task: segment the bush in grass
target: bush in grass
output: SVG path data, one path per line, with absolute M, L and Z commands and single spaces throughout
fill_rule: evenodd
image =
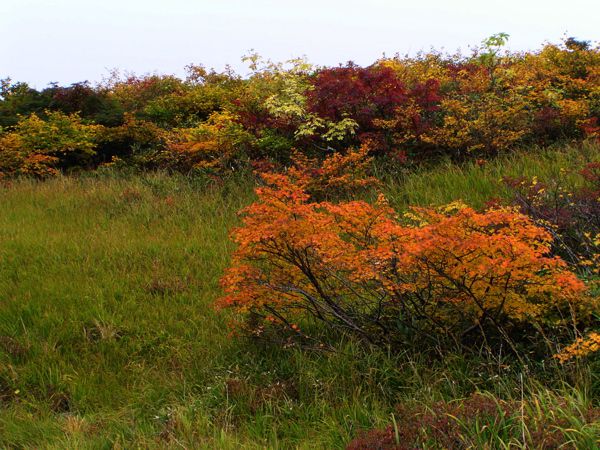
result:
M 277 327 L 307 338 L 316 338 L 308 322 L 320 323 L 327 329 L 342 329 L 375 344 L 400 344 L 415 338 L 435 344 L 453 342 L 493 346 L 506 342 L 517 352 L 514 342 L 524 333 L 536 333 L 544 328 L 564 326 L 588 316 L 594 303 L 587 297 L 585 285 L 571 272 L 563 260 L 550 254 L 552 239 L 550 233 L 513 208 L 493 208 L 480 212 L 459 203 L 437 208 L 414 208 L 402 215 L 390 208 L 382 196 L 375 204 L 358 201 L 334 203 L 320 200 L 324 192 L 307 184 L 302 177 L 292 172 L 286 174 L 263 174 L 266 186 L 257 189 L 258 200 L 244 211 L 243 226 L 234 231 L 233 236 L 238 245 L 232 264 L 221 281 L 226 293 L 218 305 L 234 309 L 256 336 Z M 361 181 L 360 177 L 347 183 Z
M 60 112 L 46 111 L 44 118 L 34 114 L 21 118 L 13 130 L 0 136 L 0 171 L 6 175 L 30 175 L 42 177 L 56 174 L 58 168 L 84 167 L 90 164 L 95 153 L 99 134 L 103 127 L 96 125 L 85 124 L 77 114 L 68 115 Z
M 114 158 L 123 159 L 124 164 L 146 169 L 171 168 L 167 161 L 161 159 L 170 132 L 147 120 L 137 118 L 134 114 L 126 113 L 123 118 L 123 123 L 118 126 L 104 128 L 100 136 L 101 143 L 97 152 L 97 159 L 105 163 Z

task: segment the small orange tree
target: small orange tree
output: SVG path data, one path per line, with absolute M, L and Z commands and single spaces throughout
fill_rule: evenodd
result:
M 280 326 L 310 338 L 308 322 L 316 320 L 332 328 L 347 330 L 373 343 L 401 342 L 409 336 L 426 337 L 440 343 L 447 335 L 458 343 L 478 332 L 486 339 L 493 336 L 512 345 L 512 333 L 520 327 L 566 324 L 574 311 L 583 314 L 588 304 L 584 285 L 567 267 L 565 261 L 549 255 L 551 236 L 528 217 L 511 208 L 500 208 L 479 212 L 459 203 L 439 208 L 414 208 L 401 216 L 391 209 L 382 195 L 374 205 L 361 201 L 335 203 L 314 200 L 299 176 L 269 173 L 262 175 L 267 185 L 257 189 L 258 200 L 244 211 L 243 225 L 232 233 L 238 246 L 232 264 L 221 280 L 225 294 L 218 302 L 219 306 L 235 309 L 242 321 L 254 334 L 262 334 L 270 325 Z

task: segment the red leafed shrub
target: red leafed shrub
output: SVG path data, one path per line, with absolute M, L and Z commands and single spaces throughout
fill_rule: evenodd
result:
M 311 111 L 333 121 L 339 121 L 346 117 L 350 117 L 358 123 L 362 131 L 369 131 L 375 118 L 385 118 L 391 116 L 397 106 L 405 102 L 407 97 L 406 88 L 393 69 L 383 66 L 372 66 L 365 68 L 350 63 L 343 67 L 328 68 L 319 72 L 313 80 L 313 88 L 308 94 L 308 103 Z
M 403 435 L 397 434 L 391 425 L 383 429 L 376 429 L 361 433 L 359 437 L 350 442 L 346 448 L 348 450 L 396 450 L 411 449 L 414 447 L 402 446 L 401 442 L 405 442 Z
M 457 342 L 473 341 L 472 337 L 478 335 L 512 343 L 511 331 L 520 327 L 567 324 L 572 310 L 585 312 L 587 304 L 584 286 L 561 259 L 550 255 L 551 235 L 526 216 L 508 207 L 478 212 L 462 204 L 453 204 L 440 208 L 415 208 L 401 216 L 389 207 L 382 196 L 376 204 L 357 201 L 334 203 L 315 200 L 303 176 L 291 174 L 263 174 L 266 186 L 257 189 L 258 200 L 244 211 L 243 224 L 232 235 L 238 246 L 231 265 L 221 281 L 226 294 L 217 304 L 236 310 L 241 320 L 239 324 L 258 336 L 268 328 L 286 329 L 301 336 L 312 337 L 302 324 L 315 321 L 328 328 L 346 330 L 372 343 L 404 342 L 416 336 L 438 344 L 450 338 Z
M 442 95 L 440 91 L 440 81 L 435 79 L 427 79 L 426 81 L 418 83 L 411 89 L 409 94 L 413 104 L 418 106 L 418 114 L 413 114 L 412 119 L 412 127 L 416 136 L 419 136 L 432 126 L 434 125 L 434 118 L 433 114 L 440 110 L 440 102 L 442 99 Z

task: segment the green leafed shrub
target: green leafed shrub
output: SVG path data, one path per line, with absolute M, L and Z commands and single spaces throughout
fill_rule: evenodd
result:
M 46 111 L 43 117 L 34 113 L 26 117 L 22 117 L 12 131 L 7 132 L 0 136 L 0 172 L 6 175 L 30 175 L 42 177 L 55 174 L 61 168 L 89 165 L 96 151 L 99 134 L 103 127 L 98 125 L 91 125 L 84 123 L 78 114 L 66 114 L 56 111 Z

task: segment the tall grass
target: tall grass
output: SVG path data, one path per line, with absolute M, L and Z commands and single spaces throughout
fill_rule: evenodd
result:
M 509 193 L 501 181 L 502 177 L 531 177 L 536 176 L 541 179 L 548 179 L 559 176 L 566 177 L 569 185 L 578 186 L 583 179 L 573 169 L 581 168 L 588 162 L 600 160 L 600 147 L 593 143 L 558 149 L 546 148 L 533 148 L 526 152 L 516 152 L 480 163 L 470 160 L 461 165 L 446 161 L 431 168 L 425 167 L 417 170 L 391 171 L 384 167 L 379 168 L 379 176 L 385 180 L 384 189 L 396 207 L 405 207 L 409 205 L 436 205 L 448 203 L 457 200 L 462 200 L 475 207 L 483 207 L 486 202 L 495 197 L 506 197 Z M 566 174 L 561 174 L 561 168 L 567 170 Z
M 369 350 L 349 340 L 335 353 L 308 352 L 295 349 L 282 349 L 230 338 L 226 318 L 211 307 L 219 292 L 218 281 L 233 248 L 227 233 L 238 221 L 237 210 L 253 201 L 252 179 L 241 177 L 217 185 L 161 173 L 126 176 L 111 173 L 62 178 L 41 182 L 19 179 L 0 188 L 0 448 L 23 448 L 342 448 L 360 429 L 387 425 L 398 402 L 430 402 L 464 397 L 476 390 L 488 391 L 507 399 L 521 396 L 517 367 L 509 361 L 486 362 L 457 355 L 438 361 L 411 351 Z M 440 203 L 459 198 L 477 205 L 503 192 L 497 181 L 501 175 L 543 175 L 599 155 L 597 147 L 507 157 L 484 165 L 446 166 L 388 177 L 384 189 L 396 205 Z M 575 379 L 550 368 L 529 379 L 543 384 L 541 392 L 554 397 L 564 392 L 561 382 L 578 380 L 581 405 L 598 400 L 593 374 L 585 366 Z

